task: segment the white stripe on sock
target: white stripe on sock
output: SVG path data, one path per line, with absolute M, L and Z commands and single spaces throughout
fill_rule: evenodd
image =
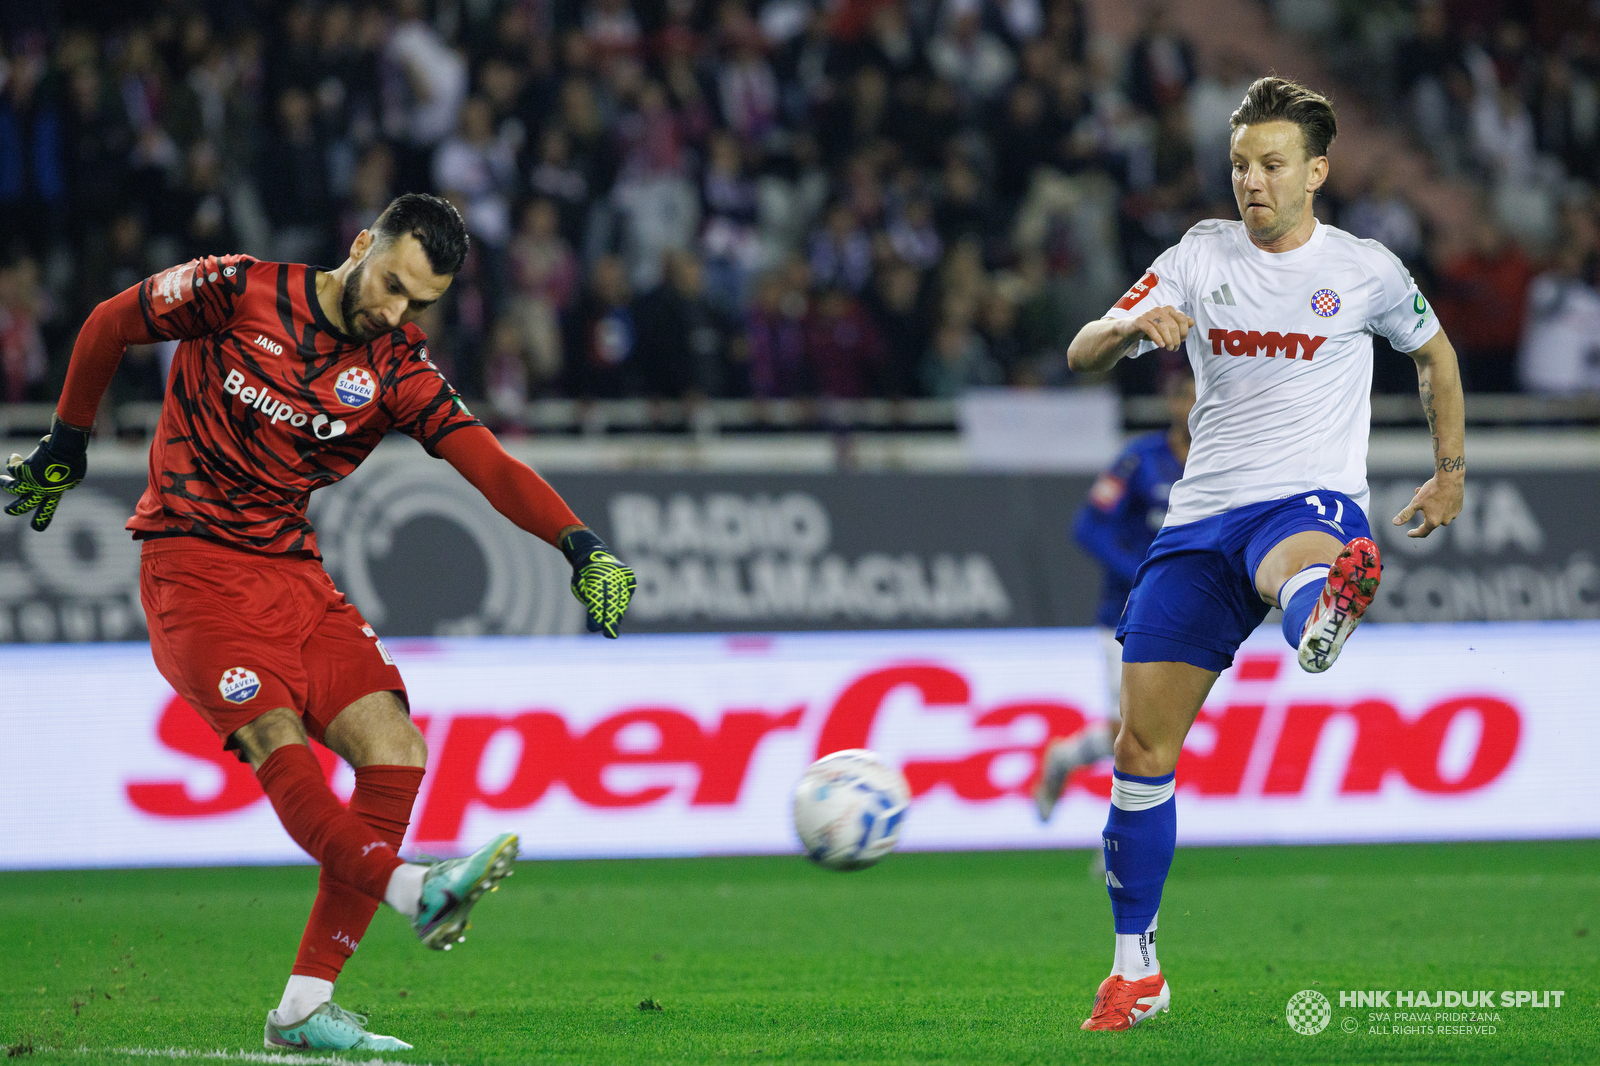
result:
M 1111 801 L 1114 806 L 1125 811 L 1141 811 L 1160 805 L 1173 797 L 1175 792 L 1175 778 L 1160 784 L 1152 784 L 1130 780 L 1114 776 L 1111 794 Z
M 1303 569 L 1284 582 L 1278 593 L 1278 603 L 1280 608 L 1286 608 L 1296 593 L 1313 582 L 1320 584 L 1325 583 L 1331 568 L 1326 564 L 1314 564 Z

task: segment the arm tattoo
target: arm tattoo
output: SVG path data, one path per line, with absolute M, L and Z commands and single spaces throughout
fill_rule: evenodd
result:
M 1464 456 L 1456 456 L 1439 458 L 1436 462 L 1437 469 L 1441 472 L 1459 472 L 1465 470 L 1465 465 Z
M 1426 367 L 1419 367 L 1419 391 L 1422 404 L 1429 428 L 1433 452 L 1437 456 L 1439 449 L 1439 440 L 1436 427 L 1436 417 L 1435 398 L 1429 375 Z
M 1422 404 L 1431 435 L 1437 440 L 1436 427 L 1436 414 L 1434 393 L 1430 382 L 1425 375 L 1419 383 L 1419 391 Z

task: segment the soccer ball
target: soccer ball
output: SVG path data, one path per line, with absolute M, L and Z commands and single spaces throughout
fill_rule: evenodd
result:
M 911 792 L 904 776 L 867 749 L 848 749 L 832 753 L 810 765 L 795 792 L 793 811 L 795 828 L 812 862 L 837 871 L 859 870 L 872 866 L 895 848 L 909 805 Z

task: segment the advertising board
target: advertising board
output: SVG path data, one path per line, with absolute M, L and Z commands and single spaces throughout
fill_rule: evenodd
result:
M 519 831 L 528 857 L 795 852 L 789 812 L 792 789 L 811 760 L 839 748 L 870 746 L 905 771 L 915 796 L 901 846 L 914 849 L 1093 847 L 1106 815 L 1109 767 L 1077 776 L 1049 826 L 1039 825 L 1028 792 L 1043 742 L 1106 714 L 1102 651 L 1093 630 L 979 630 L 779 635 L 438 639 L 390 641 L 430 749 L 429 770 L 413 816 L 407 845 L 436 855 L 460 852 L 499 830 Z M 1275 631 L 1255 634 L 1215 687 L 1187 742 L 1178 771 L 1180 844 L 1434 840 L 1600 835 L 1600 777 L 1549 771 L 1600 745 L 1600 703 L 1589 675 L 1600 646 L 1600 622 L 1390 627 L 1360 631 L 1329 674 L 1305 675 Z M 49 700 L 7 699 L 0 714 L 8 740 L 0 752 L 0 866 L 40 867 L 305 861 L 281 829 L 253 777 L 157 675 L 145 645 L 0 647 L 0 671 L 51 677 Z M 347 795 L 354 778 L 322 751 L 335 791 Z

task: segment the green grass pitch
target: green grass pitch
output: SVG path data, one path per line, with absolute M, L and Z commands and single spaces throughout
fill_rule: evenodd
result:
M 467 942 L 448 954 L 424 951 L 393 913 L 380 913 L 340 984 L 337 1001 L 418 1048 L 384 1060 L 457 1064 L 584 1063 L 1571 1063 L 1600 1062 L 1600 842 L 1179 850 L 1164 900 L 1159 952 L 1174 992 L 1173 1010 L 1126 1034 L 1077 1030 L 1110 963 L 1109 905 L 1082 852 L 899 854 L 869 872 L 841 875 L 814 869 L 798 857 L 523 863 L 501 892 L 485 899 Z M 163 1048 L 260 1062 L 263 1013 L 277 1002 L 315 886 L 314 868 L 295 867 L 0 874 L 0 1040 L 17 1062 L 134 1063 Z M 1495 1033 L 1467 1037 L 1371 1034 L 1365 1010 L 1339 1007 L 1338 989 L 1564 989 L 1560 1009 L 1501 1009 Z M 1286 1025 L 1286 1000 L 1305 988 L 1326 990 L 1334 1005 L 1332 1025 L 1313 1037 Z

